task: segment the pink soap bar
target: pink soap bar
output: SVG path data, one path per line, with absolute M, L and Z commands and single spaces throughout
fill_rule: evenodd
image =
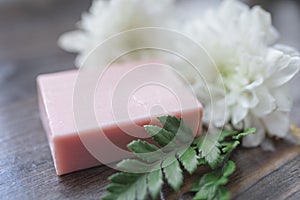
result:
M 149 138 L 149 135 L 142 126 L 146 124 L 159 124 L 155 117 L 165 115 L 172 115 L 183 118 L 191 127 L 194 134 L 199 133 L 201 129 L 202 107 L 190 90 L 184 83 L 182 79 L 169 68 L 157 63 L 129 63 L 121 65 L 114 65 L 105 70 L 97 78 L 97 85 L 87 84 L 96 78 L 90 78 L 90 80 L 85 80 L 85 76 L 77 70 L 41 75 L 37 79 L 38 86 L 39 104 L 42 122 L 47 134 L 48 139 L 57 174 L 60 175 L 102 164 L 108 164 L 132 156 L 132 154 L 127 150 L 126 145 L 131 141 L 138 138 L 145 139 Z M 91 90 L 94 94 L 87 94 Z

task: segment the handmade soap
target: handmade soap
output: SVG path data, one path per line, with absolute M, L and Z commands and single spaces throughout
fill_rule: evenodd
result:
M 102 164 L 107 164 L 132 156 L 125 147 L 129 142 L 137 138 L 146 139 L 150 137 L 141 125 L 158 123 L 155 117 L 163 115 L 173 115 L 183 118 L 191 127 L 195 136 L 201 128 L 202 107 L 189 88 L 183 83 L 183 79 L 169 68 L 157 63 L 130 63 L 121 65 L 114 65 L 99 73 L 89 73 L 94 77 L 88 78 L 77 70 L 41 75 L 37 78 L 39 102 L 42 123 L 46 131 L 57 174 L 60 175 Z M 93 81 L 96 75 L 97 81 Z M 93 94 L 88 94 L 90 90 Z

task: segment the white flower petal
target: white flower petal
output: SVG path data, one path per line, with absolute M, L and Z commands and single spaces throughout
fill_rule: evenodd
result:
M 255 81 L 254 81 L 245 87 L 246 90 L 252 90 L 261 85 L 262 83 L 263 85 L 264 80 L 263 76 L 259 74 L 258 76 L 257 74 Z
M 254 30 L 258 33 L 263 34 L 263 41 L 265 41 L 267 45 L 273 44 L 279 37 L 279 35 L 276 29 L 272 26 L 272 22 L 270 13 L 269 13 L 264 10 L 259 6 L 254 6 L 252 10 L 251 9 L 251 13 L 253 16 L 252 18 L 255 20 L 253 24 L 254 25 L 256 25 L 256 27 L 253 27 L 253 31 Z
M 227 124 L 229 119 L 230 114 L 230 110 L 227 108 L 225 103 L 223 99 L 222 99 L 214 101 L 210 104 L 205 105 L 203 120 L 205 124 L 212 124 L 216 127 L 221 128 L 225 125 L 223 124 Z
M 260 144 L 262 150 L 265 151 L 273 152 L 276 151 L 276 150 L 275 146 L 274 141 L 269 138 L 265 138 L 261 144 L 261 146 Z
M 89 40 L 87 40 L 87 37 L 85 33 L 81 31 L 71 31 L 73 32 L 68 32 L 60 36 L 58 43 L 59 46 L 67 51 L 72 52 L 79 52 L 84 49 L 89 45 Z
M 242 107 L 247 108 L 254 108 L 259 102 L 259 100 L 256 95 L 253 91 L 244 91 L 239 98 L 239 103 L 240 103 Z
M 292 57 L 299 57 L 300 55 L 299 53 L 296 49 L 289 46 L 288 46 L 281 44 L 277 44 L 272 48 L 274 48 L 285 53 L 286 54 Z
M 269 135 L 276 136 L 282 138 L 286 136 L 288 132 L 290 125 L 289 117 L 289 113 L 283 112 L 275 112 L 265 117 L 263 120 L 266 127 Z
M 103 12 L 103 10 L 107 9 L 109 5 L 110 1 L 97 0 L 95 1 L 94 2 L 93 0 L 92 5 L 89 11 L 90 11 L 91 14 L 96 15 L 101 15 Z
M 249 121 L 247 122 L 246 123 L 246 128 L 254 127 L 256 128 L 256 132 L 253 134 L 247 135 L 247 136 L 243 138 L 242 143 L 243 146 L 246 147 L 256 147 L 260 145 L 263 141 L 265 138 L 265 128 L 261 122 L 257 118 L 253 117 L 249 117 L 247 120 Z
M 289 64 L 284 68 L 278 71 L 270 77 L 267 83 L 270 87 L 277 87 L 286 83 L 292 79 L 298 72 L 300 68 L 300 58 L 298 57 L 293 57 L 292 59 L 291 57 Z
M 81 54 L 77 55 L 76 59 L 75 57 L 75 61 L 74 63 L 77 68 L 79 68 L 83 66 L 84 65 L 89 54 L 85 53 L 82 52 Z
M 265 51 L 267 51 L 267 54 L 264 61 L 266 66 L 265 74 L 265 78 L 272 78 L 273 74 L 282 69 L 287 67 L 290 61 L 290 56 L 286 55 L 282 52 L 278 50 L 271 48 L 269 48 Z
M 231 110 L 232 120 L 233 125 L 237 125 L 240 122 L 246 117 L 248 113 L 248 109 L 244 107 L 239 104 L 235 104 L 237 105 L 233 106 Z
M 256 95 L 259 100 L 259 101 L 256 107 L 252 109 L 251 110 L 251 111 L 255 116 L 260 117 L 264 116 L 271 113 L 272 112 L 276 109 L 276 101 L 272 95 L 270 93 L 267 88 L 263 87 L 260 87 L 258 91 L 257 89 Z
M 220 17 L 222 17 L 224 19 L 231 19 L 231 21 L 234 21 L 238 19 L 237 17 L 242 13 L 249 10 L 249 7 L 243 3 L 235 0 L 227 0 L 220 6 L 219 11 Z
M 292 102 L 293 104 L 292 98 L 289 91 L 288 85 L 287 84 L 277 88 L 273 88 L 271 91 L 272 96 L 276 99 L 276 103 L 277 107 L 276 109 L 277 111 L 286 112 L 290 112 L 292 107 Z

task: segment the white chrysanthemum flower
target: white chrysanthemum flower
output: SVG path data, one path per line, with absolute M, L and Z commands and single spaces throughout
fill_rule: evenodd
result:
M 208 10 L 202 19 L 198 19 L 192 22 L 188 23 L 186 30 L 188 35 L 194 40 L 203 46 L 216 65 L 219 70 L 207 70 L 215 66 L 208 66 L 204 64 L 199 67 L 200 71 L 205 71 L 205 80 L 211 93 L 211 99 L 208 93 L 203 93 L 205 86 L 200 80 L 196 80 L 193 84 L 205 109 L 205 118 L 206 122 L 212 118 L 214 125 L 220 127 L 230 122 L 236 128 L 242 125 L 246 128 L 251 127 L 257 127 L 257 133 L 247 136 L 243 141 L 243 145 L 248 147 L 253 146 L 257 146 L 263 142 L 267 132 L 270 136 L 285 137 L 289 129 L 289 114 L 292 104 L 289 94 L 286 87 L 287 82 L 297 73 L 300 67 L 300 61 L 299 54 L 293 49 L 289 47 L 281 45 L 275 45 L 278 35 L 271 22 L 271 15 L 258 6 L 251 8 L 241 2 L 230 0 L 226 0 L 221 3 L 220 7 L 214 10 Z M 220 81 L 219 76 L 221 76 L 223 81 Z
M 113 0 L 109 1 L 103 0 L 94 0 L 88 13 L 84 13 L 81 20 L 78 24 L 79 29 L 62 35 L 59 40 L 59 45 L 64 49 L 70 52 L 79 53 L 75 61 L 75 65 L 79 67 L 84 63 L 86 58 L 89 58 L 89 63 L 96 64 L 101 60 L 108 60 L 110 61 L 120 55 L 121 49 L 126 49 L 132 45 L 137 43 L 141 40 L 149 40 L 149 38 L 132 36 L 134 37 L 130 39 L 126 38 L 126 41 L 119 41 L 116 43 L 111 43 L 105 54 L 93 57 L 88 57 L 89 53 L 93 50 L 100 44 L 109 38 L 124 31 L 138 28 L 149 27 L 160 27 L 171 28 L 174 23 L 170 16 L 170 9 L 172 8 L 174 0 L 162 0 L 158 1 L 148 0 Z M 125 57 L 128 60 L 137 59 L 146 57 L 149 57 L 149 52 L 139 52 Z

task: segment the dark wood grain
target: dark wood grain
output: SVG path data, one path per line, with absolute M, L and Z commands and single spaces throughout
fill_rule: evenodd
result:
M 38 110 L 35 79 L 38 74 L 67 70 L 73 68 L 74 55 L 67 54 L 57 47 L 56 40 L 61 33 L 74 28 L 75 22 L 79 19 L 81 12 L 87 9 L 90 1 L 69 0 L 57 1 L 53 0 L 35 5 L 22 4 L 5 7 L 0 7 L 0 148 L 0 199 L 98 199 L 104 192 L 108 177 L 115 171 L 107 167 L 102 166 L 58 177 L 55 172 L 45 133 L 40 123 Z M 281 141 L 276 141 L 277 150 L 270 152 L 265 152 L 258 148 L 254 149 L 240 149 L 232 156 L 238 166 L 236 173 L 232 175 L 231 180 L 228 186 L 232 193 L 234 199 L 283 199 L 296 200 L 300 199 L 300 148 Z M 285 30 L 286 26 L 281 22 L 285 19 L 284 13 L 274 14 L 275 24 L 283 34 L 283 41 L 300 48 L 299 37 L 300 28 L 297 24 L 289 30 Z M 187 192 L 195 179 L 207 169 L 201 169 L 193 176 L 185 175 L 187 181 L 179 193 L 172 193 L 168 187 L 164 189 L 166 199 L 176 199 L 180 197 L 184 199 L 191 199 L 191 195 Z M 292 86 L 295 103 L 292 113 L 292 121 L 300 126 L 300 92 L 299 87 L 300 79 L 299 74 L 293 81 Z M 296 7 L 299 17 L 294 19 L 295 25 L 300 19 L 300 8 Z M 271 12 L 274 5 L 266 4 Z

